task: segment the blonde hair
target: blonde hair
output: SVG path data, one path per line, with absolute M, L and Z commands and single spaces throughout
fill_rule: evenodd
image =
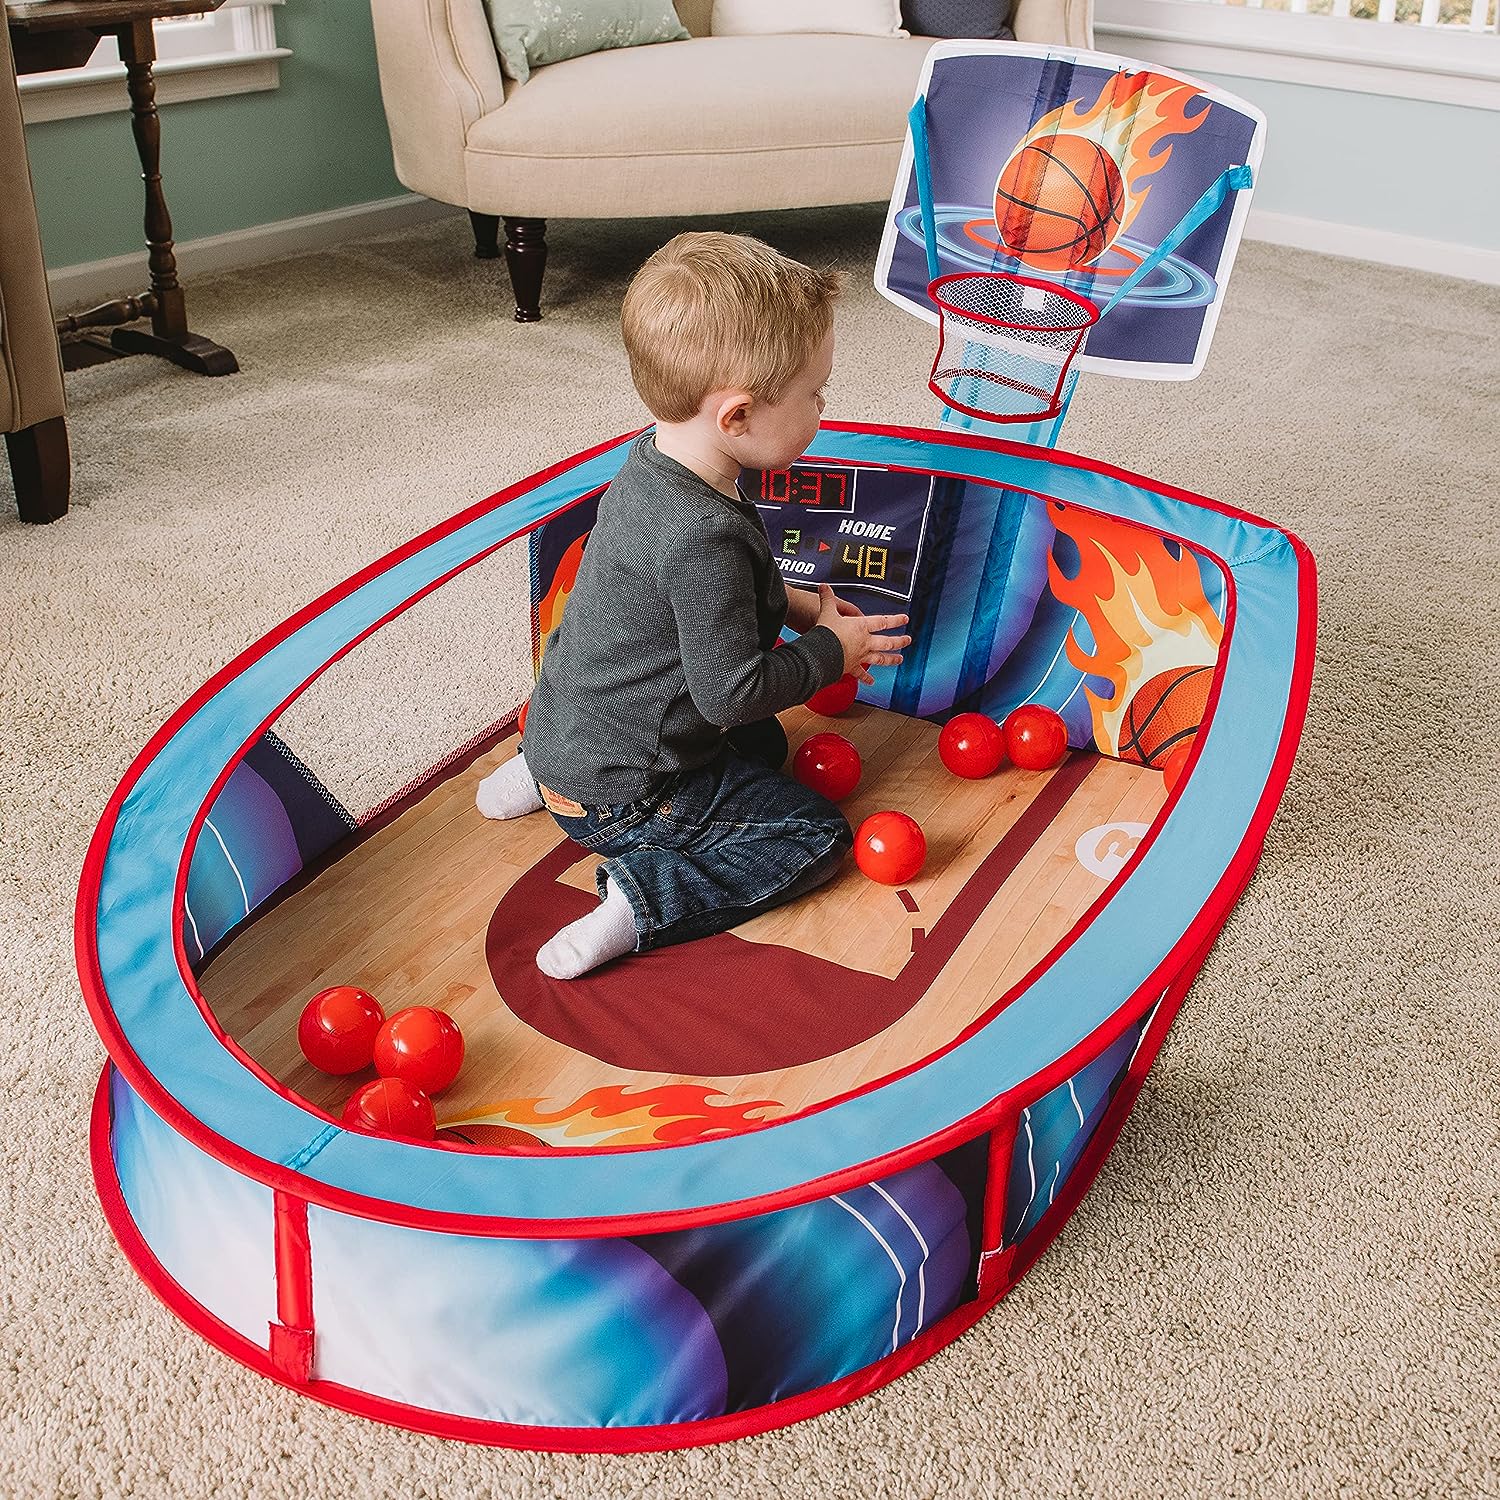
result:
M 686 421 L 697 413 L 705 397 L 716 389 L 737 388 L 773 404 L 780 400 L 793 377 L 808 363 L 832 326 L 833 304 L 841 288 L 840 273 L 818 271 L 784 256 L 757 238 L 720 232 L 680 233 L 654 253 L 637 272 L 623 298 L 622 331 L 636 388 L 650 412 L 664 422 Z

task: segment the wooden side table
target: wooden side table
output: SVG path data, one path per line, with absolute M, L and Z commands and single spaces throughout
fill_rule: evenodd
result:
M 148 249 L 150 289 L 57 321 L 58 334 L 73 334 L 90 328 L 111 327 L 110 345 L 117 354 L 154 353 L 198 374 L 223 375 L 238 371 L 236 356 L 223 346 L 189 329 L 173 248 L 172 227 L 160 176 L 160 121 L 155 102 L 153 19 L 216 10 L 223 0 L 6 0 L 6 19 L 12 34 L 18 74 L 82 64 L 103 36 L 115 36 L 126 69 L 132 126 L 145 189 L 145 233 Z M 117 326 L 150 318 L 150 329 Z

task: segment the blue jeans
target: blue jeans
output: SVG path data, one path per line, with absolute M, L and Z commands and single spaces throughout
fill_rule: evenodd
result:
M 637 924 L 637 952 L 678 943 L 729 929 L 813 889 L 833 875 L 854 842 L 850 826 L 836 804 L 780 772 L 788 742 L 775 719 L 735 728 L 714 760 L 697 769 L 676 773 L 661 791 L 629 804 L 586 807 L 582 817 L 550 813 L 572 841 L 604 857 L 595 874 L 601 900 L 609 878 L 629 899 Z

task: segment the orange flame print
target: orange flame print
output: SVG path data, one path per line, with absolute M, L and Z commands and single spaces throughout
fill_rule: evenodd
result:
M 1045 115 L 1016 145 L 1012 158 L 1031 145 L 1061 134 L 1075 134 L 1097 142 L 1121 170 L 1127 198 L 1122 220 L 1111 239 L 1128 228 L 1146 201 L 1150 188 L 1148 180 L 1169 161 L 1173 148 L 1168 138 L 1197 130 L 1208 114 L 1207 102 L 1196 88 L 1146 71 L 1130 74 L 1120 71 L 1112 76 L 1091 106 L 1072 99 Z M 1197 100 L 1205 106 L 1191 117 L 1186 110 Z M 1169 142 L 1156 154 L 1163 141 Z
M 596 1087 L 558 1109 L 545 1109 L 540 1098 L 505 1100 L 468 1115 L 442 1121 L 441 1128 L 475 1144 L 516 1145 L 532 1144 L 559 1147 L 587 1147 L 603 1145 L 674 1145 L 739 1133 L 765 1123 L 783 1106 L 767 1099 L 734 1104 L 720 1091 L 689 1084 L 666 1084 L 634 1091 L 615 1085 Z
M 541 659 L 546 639 L 557 626 L 562 616 L 563 610 L 576 582 L 583 554 L 586 538 L 579 538 L 568 547 L 559 562 L 547 594 L 536 606 L 537 630 L 534 657 L 534 674 L 540 671 Z
M 1055 598 L 1079 611 L 1095 643 L 1090 651 L 1081 644 L 1075 626 L 1065 642 L 1068 659 L 1084 674 L 1108 678 L 1113 690 L 1108 698 L 1084 688 L 1091 709 L 1096 746 L 1104 754 L 1154 763 L 1153 753 L 1137 749 L 1132 725 L 1126 723 L 1134 696 L 1149 683 L 1162 683 L 1169 692 L 1173 682 L 1193 678 L 1200 708 L 1213 673 L 1200 671 L 1217 663 L 1223 624 L 1206 598 L 1196 560 L 1184 547 L 1175 558 L 1160 535 L 1110 517 L 1092 514 L 1056 501 L 1047 502 L 1049 518 L 1078 547 L 1079 563 L 1076 576 L 1066 577 L 1054 554 L 1048 557 L 1049 582 Z

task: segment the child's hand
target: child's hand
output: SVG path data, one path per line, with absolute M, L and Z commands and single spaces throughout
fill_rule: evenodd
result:
M 901 649 L 912 642 L 909 635 L 888 635 L 880 633 L 908 624 L 909 616 L 902 614 L 867 616 L 839 600 L 827 584 L 818 587 L 820 610 L 816 624 L 828 627 L 839 639 L 843 647 L 845 669 L 867 684 L 874 681 L 867 669 L 871 665 L 899 665 L 902 660 Z

